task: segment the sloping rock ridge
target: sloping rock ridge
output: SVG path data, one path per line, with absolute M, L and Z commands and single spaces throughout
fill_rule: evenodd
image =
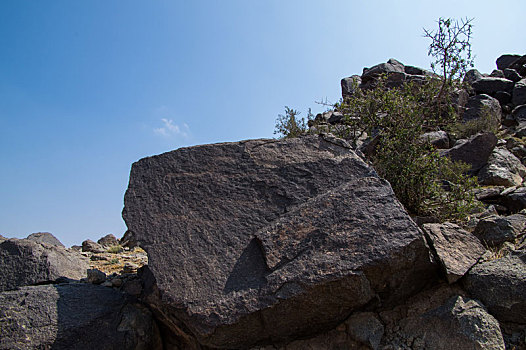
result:
M 430 262 L 429 253 L 421 232 L 395 198 L 389 184 L 378 176 L 344 141 L 324 136 L 308 136 L 283 140 L 256 140 L 191 147 L 140 160 L 133 165 L 125 198 L 124 219 L 140 245 L 148 252 L 149 268 L 156 280 L 159 296 L 153 303 L 168 328 L 181 324 L 204 345 L 223 348 L 238 348 L 292 339 L 329 329 L 369 303 L 392 303 L 418 291 L 434 273 L 436 267 Z

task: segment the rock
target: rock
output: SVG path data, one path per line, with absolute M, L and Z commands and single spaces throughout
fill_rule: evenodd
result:
M 520 55 L 512 54 L 503 54 L 505 55 L 501 55 L 496 61 L 496 64 L 499 70 L 503 70 L 507 68 L 508 68 L 521 57 Z
M 481 118 L 485 116 L 485 114 L 489 114 L 497 125 L 500 124 L 501 116 L 501 108 L 498 100 L 490 96 L 485 94 L 481 94 L 469 98 L 466 106 L 466 110 L 462 117 L 463 121 L 468 121 Z
M 426 312 L 421 315 L 404 319 L 401 324 L 402 332 L 406 337 L 413 340 L 410 345 L 419 338 L 420 349 L 446 350 L 481 349 L 506 349 L 498 321 L 488 313 L 482 304 L 476 300 L 460 296 L 454 296 L 443 305 L 435 309 Z
M 504 106 L 508 104 L 512 101 L 512 96 L 510 93 L 503 91 L 499 91 L 495 93 L 495 97 L 498 101 L 501 106 Z
M 89 239 L 82 242 L 82 250 L 83 252 L 102 253 L 106 252 L 106 249 L 105 249 L 99 244 Z
M 332 112 L 330 118 L 329 116 L 328 122 L 331 124 L 335 124 L 340 123 L 343 121 L 344 117 L 343 113 L 335 111 L 336 112 Z
M 490 77 L 492 77 L 505 78 L 504 73 L 502 70 L 493 70 L 491 74 L 490 72 Z
M 394 59 L 390 59 L 387 63 L 382 63 L 374 66 L 370 68 L 364 68 L 361 78 L 363 84 L 375 79 L 379 76 L 383 74 L 400 73 L 404 73 L 404 65 Z
M 356 90 L 361 83 L 361 77 L 357 75 L 353 75 L 353 76 L 341 79 L 342 98 L 348 97 L 353 95 Z
M 427 76 L 431 76 L 435 74 L 427 70 L 418 67 L 410 66 L 406 66 L 408 65 L 404 66 L 404 72 L 407 74 L 412 75 Z
M 374 350 L 378 349 L 384 333 L 384 327 L 375 314 L 371 312 L 362 312 L 351 315 L 345 322 L 349 334 L 352 338 Z
M 519 122 L 519 124 L 526 121 L 526 105 L 520 105 L 513 109 L 512 114 L 514 119 Z
M 526 208 L 526 187 L 519 187 L 514 191 L 504 196 L 502 200 L 503 204 L 510 209 L 511 212 L 518 212 Z
M 504 74 L 505 78 L 514 82 L 517 82 L 521 80 L 521 77 L 516 70 L 507 68 L 507 69 L 504 70 Z
M 464 275 L 480 258 L 486 250 L 477 238 L 457 225 L 447 222 L 442 224 L 427 224 L 423 225 L 424 232 L 436 254 L 441 265 L 444 270 L 449 283 L 454 283 Z
M 481 219 L 478 223 L 473 233 L 483 242 L 491 246 L 498 246 L 507 241 L 511 242 L 515 240 L 518 236 L 524 232 L 526 217 L 520 214 L 516 214 L 507 217 L 503 217 L 496 215 L 492 215 Z
M 483 78 L 483 76 L 478 70 L 474 69 L 469 69 L 464 76 L 463 81 L 468 83 L 471 85 L 476 81 L 482 78 Z
M 495 316 L 499 321 L 526 324 L 526 291 L 526 251 L 520 251 L 499 259 L 476 265 L 466 276 L 464 282 L 464 286 L 473 297 L 482 301 L 487 307 L 491 314 Z
M 509 65 L 509 68 L 516 70 L 518 73 L 524 77 L 526 77 L 526 55 L 522 56 L 521 56 L 515 61 Z
M 435 265 L 430 263 L 428 249 L 418 228 L 396 200 L 390 187 L 342 140 L 321 135 L 281 140 L 253 140 L 185 148 L 141 160 L 133 164 L 123 212 L 125 222 L 148 254 L 149 266 L 162 299 L 149 298 L 151 304 L 171 322 L 183 322 L 205 346 L 235 348 L 248 347 L 258 342 L 269 343 L 289 340 L 299 336 L 312 335 L 335 326 L 356 309 L 379 297 L 385 305 L 418 291 L 426 281 L 435 278 Z
M 112 234 L 109 234 L 101 238 L 97 241 L 98 244 L 104 247 L 110 247 L 119 245 L 119 242 L 116 237 Z
M 492 133 L 483 133 L 472 136 L 470 139 L 460 140 L 450 149 L 440 153 L 454 161 L 461 161 L 467 164 L 471 165 L 471 172 L 475 173 L 487 163 L 489 157 L 497 143 L 497 137 Z
M 39 243 L 42 243 L 54 246 L 57 246 L 65 248 L 63 244 L 54 236 L 50 233 L 46 232 L 39 232 L 37 233 L 33 233 L 29 235 L 26 239 Z
M 526 105 L 526 78 L 525 78 L 515 83 L 513 90 L 512 97 L 512 101 L 513 105 L 517 106 L 522 105 Z
M 97 269 L 88 269 L 87 272 L 87 278 L 89 283 L 96 284 L 101 284 L 105 282 L 107 277 L 105 273 Z
M 88 261 L 79 254 L 74 252 L 70 252 L 63 247 L 37 243 L 26 239 L 9 239 L 0 243 L 0 291 L 11 290 L 21 286 L 53 282 L 60 278 L 66 278 L 78 280 L 86 276 L 86 271 L 88 267 Z
M 483 94 L 493 95 L 498 91 L 502 91 L 511 92 L 513 88 L 514 82 L 510 80 L 504 78 L 488 77 L 483 77 L 473 82 L 472 86 L 474 90 L 478 93 Z
M 159 332 L 150 312 L 146 308 L 129 303 L 124 295 L 109 288 L 81 283 L 75 284 L 45 285 L 27 287 L 0 293 L 0 349 L 86 349 L 162 349 Z
M 0 243 L 6 240 L 8 239 L 6 238 L 1 235 L 0 236 Z
M 448 149 L 450 146 L 450 141 L 447 132 L 443 131 L 433 131 L 435 132 L 430 132 L 426 133 L 421 136 L 421 140 L 429 142 L 438 149 Z
M 124 234 L 122 238 L 121 237 L 120 242 L 123 247 L 127 247 L 131 249 L 136 247 L 138 246 L 138 242 L 136 240 L 134 235 L 132 231 L 127 230 Z
M 479 182 L 483 185 L 488 185 L 517 186 L 521 184 L 526 173 L 526 167 L 522 164 L 518 158 L 505 148 L 497 147 L 493 151 L 488 159 L 487 164 L 479 171 Z

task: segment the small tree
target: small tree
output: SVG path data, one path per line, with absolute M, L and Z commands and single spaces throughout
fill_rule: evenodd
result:
M 437 100 L 442 101 L 444 95 L 447 91 L 447 88 L 452 86 L 454 80 L 464 75 L 468 67 L 473 67 L 474 61 L 471 51 L 472 19 L 465 18 L 459 21 L 452 19 L 438 18 L 438 31 L 430 31 L 424 28 L 424 37 L 431 38 L 431 43 L 429 47 L 428 55 L 434 57 L 435 61 L 431 63 L 431 67 L 435 73 L 442 76 L 442 85 Z
M 305 133 L 308 129 L 307 123 L 304 118 L 297 118 L 300 112 L 285 106 L 285 115 L 279 114 L 276 122 L 274 134 L 279 134 L 286 138 L 293 137 L 297 137 Z M 311 114 L 309 109 L 309 116 Z

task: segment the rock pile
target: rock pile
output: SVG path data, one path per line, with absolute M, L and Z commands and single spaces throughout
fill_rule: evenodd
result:
M 339 349 L 526 349 L 526 188 L 523 184 L 526 159 L 526 56 L 504 55 L 497 60 L 497 70 L 487 75 L 471 69 L 463 79 L 472 86 L 458 93 L 455 102 L 466 123 L 488 117 L 501 129 L 458 140 L 444 130 L 421 135 L 450 159 L 466 161 L 484 186 L 476 191 L 477 199 L 487 208 L 473 215 L 465 228 L 449 223 L 415 223 L 396 199 L 391 188 L 362 157 L 373 148 L 354 149 L 347 141 L 325 133 L 284 140 L 256 140 L 190 147 L 143 159 L 133 164 L 123 213 L 128 229 L 121 241 L 111 235 L 67 249 L 49 233 L 36 233 L 23 240 L 0 238 L 0 349 L 256 349 L 260 350 Z M 341 81 L 343 97 L 374 86 L 380 74 L 387 74 L 388 86 L 395 87 L 410 81 L 421 82 L 434 73 L 392 59 Z M 342 125 L 343 115 L 337 110 L 318 115 L 316 121 L 334 126 Z

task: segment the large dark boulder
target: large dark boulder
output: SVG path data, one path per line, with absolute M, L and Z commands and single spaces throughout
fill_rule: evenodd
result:
M 496 64 L 499 70 L 503 70 L 510 67 L 513 63 L 517 61 L 521 56 L 516 54 L 503 54 L 505 55 L 501 55 L 496 61 Z
M 504 78 L 490 77 L 483 77 L 473 82 L 472 86 L 474 90 L 478 93 L 486 94 L 491 95 L 495 94 L 497 91 L 502 91 L 511 92 L 514 86 L 514 82 L 510 80 Z
M 448 157 L 454 161 L 461 161 L 471 166 L 471 172 L 475 173 L 483 167 L 487 162 L 489 157 L 497 143 L 497 137 L 492 133 L 482 133 L 475 135 L 468 139 L 458 141 L 451 149 L 441 152 L 441 154 Z
M 508 187 L 521 185 L 524 176 L 526 176 L 526 168 L 517 157 L 505 148 L 501 147 L 496 147 L 492 152 L 488 159 L 487 163 L 480 171 L 478 175 L 480 184 L 487 185 L 508 186 Z
M 54 246 L 64 247 L 64 246 L 55 236 L 48 232 L 39 232 L 37 233 L 33 233 L 28 236 L 27 239 L 38 243 L 42 243 Z
M 389 59 L 387 63 L 378 64 L 370 68 L 364 68 L 361 78 L 363 84 L 375 79 L 381 75 L 384 74 L 390 75 L 396 73 L 404 73 L 405 69 L 403 64 L 398 61 L 394 59 Z
M 14 289 L 21 286 L 53 282 L 60 278 L 79 279 L 86 277 L 86 272 L 88 268 L 88 261 L 78 253 L 67 250 L 63 247 L 37 243 L 33 241 L 25 239 L 9 239 L 0 243 L 0 291 L 9 290 Z
M 496 215 L 491 215 L 480 220 L 477 224 L 473 232 L 481 241 L 490 246 L 498 246 L 506 242 L 514 242 L 520 235 L 524 234 L 526 216 L 519 214 L 515 214 L 507 217 Z
M 516 83 L 513 90 L 512 98 L 512 102 L 515 106 L 522 105 L 526 104 L 526 78 L 524 78 Z
M 526 324 L 526 252 L 520 251 L 499 259 L 476 265 L 468 274 L 464 281 L 464 286 L 474 297 L 481 301 L 487 306 L 490 313 L 496 317 L 500 321 Z
M 80 283 L 72 284 L 47 285 L 24 287 L 17 290 L 0 293 L 0 350 L 29 349 L 67 349 L 90 350 L 94 349 L 107 350 L 119 349 L 148 350 L 162 349 L 158 329 L 149 311 L 144 307 L 130 303 L 125 295 L 110 288 Z
M 484 94 L 479 94 L 481 95 L 476 95 L 469 98 L 466 105 L 466 110 L 462 117 L 464 122 L 476 119 L 483 118 L 490 118 L 496 125 L 500 124 L 502 114 L 500 105 L 498 100 L 488 95 Z
M 256 140 L 191 147 L 143 159 L 133 164 L 123 212 L 126 223 L 148 255 L 152 279 L 156 279 L 157 300 L 150 295 L 147 299 L 174 334 L 186 328 L 202 343 L 212 347 L 241 348 L 260 343 L 279 342 L 317 333 L 331 328 L 346 318 L 352 311 L 372 302 L 393 303 L 415 292 L 435 276 L 436 266 L 430 263 L 428 250 L 421 232 L 396 199 L 389 184 L 377 176 L 373 169 L 354 153 L 345 141 L 324 135 L 282 140 Z

